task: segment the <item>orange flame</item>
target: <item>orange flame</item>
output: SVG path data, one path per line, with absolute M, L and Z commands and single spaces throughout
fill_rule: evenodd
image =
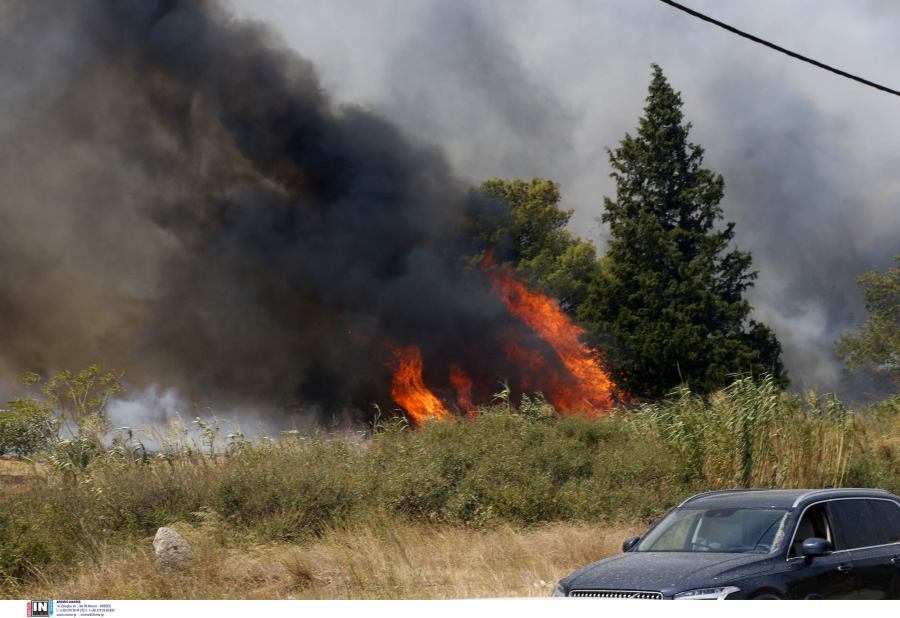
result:
M 449 364 L 450 376 L 450 381 L 457 393 L 457 398 L 458 404 L 462 410 L 467 411 L 474 410 L 475 408 L 473 397 L 473 383 L 458 364 Z
M 416 347 L 394 348 L 393 353 L 398 363 L 393 375 L 391 395 L 394 401 L 405 409 L 415 424 L 419 424 L 427 419 L 432 418 L 441 420 L 450 418 L 450 414 L 439 400 L 424 385 L 422 377 L 423 366 L 420 349 Z
M 524 390 L 542 391 L 546 399 L 558 409 L 572 411 L 581 409 L 595 412 L 613 407 L 615 399 L 613 392 L 614 385 L 599 364 L 594 354 L 578 338 L 584 331 L 562 312 L 556 302 L 539 290 L 529 291 L 514 271 L 506 267 L 498 267 L 490 252 L 481 265 L 493 280 L 493 290 L 505 303 L 511 315 L 520 319 L 557 352 L 558 362 L 533 349 L 527 349 L 515 341 L 513 330 L 503 349 L 508 361 L 524 372 L 518 387 Z M 393 371 L 391 395 L 394 401 L 406 410 L 413 424 L 417 425 L 430 418 L 444 420 L 452 418 L 445 405 L 424 385 L 421 351 L 418 346 L 391 348 L 396 361 L 391 367 Z M 458 363 L 450 363 L 448 367 L 450 384 L 456 392 L 457 405 L 464 411 L 475 410 L 473 381 Z
M 571 375 L 574 382 L 571 386 L 564 385 L 558 376 L 546 373 L 542 376 L 549 387 L 544 396 L 556 407 L 572 410 L 586 407 L 608 409 L 613 406 L 612 383 L 589 350 L 578 338 L 584 331 L 563 314 L 556 303 L 539 290 L 530 291 L 514 277 L 513 272 L 507 268 L 503 268 L 492 275 L 494 291 L 503 299 L 511 313 L 524 321 L 542 339 L 553 347 L 564 366 Z M 544 360 L 510 345 L 506 351 L 510 359 L 517 357 L 535 370 L 546 372 Z M 484 263 L 485 267 L 493 263 L 493 257 L 489 254 Z M 524 389 L 531 386 L 523 384 Z

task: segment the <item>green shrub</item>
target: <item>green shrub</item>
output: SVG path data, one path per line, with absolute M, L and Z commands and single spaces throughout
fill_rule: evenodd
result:
M 6 497 L 0 508 L 0 588 L 14 586 L 17 582 L 38 576 L 48 565 L 66 564 L 89 555 L 92 545 L 80 528 L 79 521 L 64 504 L 60 497 L 45 499 L 38 497 L 21 499 Z
M 673 457 L 660 446 L 640 440 L 627 420 L 611 417 L 594 418 L 577 416 L 549 419 L 507 413 L 504 408 L 486 410 L 472 420 L 447 423 L 427 423 L 417 432 L 377 436 L 370 450 L 379 499 L 388 510 L 416 517 L 468 522 L 493 518 L 523 524 L 560 519 L 606 519 L 625 520 L 665 511 L 666 505 L 651 498 L 648 512 L 646 496 L 658 496 L 671 490 L 673 480 L 666 470 L 672 467 Z M 622 494 L 637 485 L 645 496 L 640 507 Z

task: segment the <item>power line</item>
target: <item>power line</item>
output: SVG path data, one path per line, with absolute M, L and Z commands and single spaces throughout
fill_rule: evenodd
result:
M 711 23 L 743 37 L 795 58 L 813 65 L 888 93 L 895 95 L 900 96 L 900 92 L 880 85 L 837 69 L 783 48 L 749 34 L 697 12 L 670 0 L 659 0 L 662 2 L 698 18 Z

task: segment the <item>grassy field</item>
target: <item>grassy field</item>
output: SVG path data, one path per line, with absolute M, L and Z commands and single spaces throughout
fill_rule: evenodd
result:
M 223 436 L 214 423 L 194 423 L 194 433 L 177 423 L 155 437 L 162 451 L 148 459 L 132 448 L 111 449 L 85 467 L 0 461 L 0 596 L 7 598 L 447 598 L 546 595 L 557 578 L 589 562 L 619 552 L 623 539 L 643 531 L 667 510 L 691 494 L 715 488 L 861 486 L 900 491 L 900 411 L 895 401 L 851 412 L 833 398 L 782 394 L 767 383 L 740 382 L 704 400 L 684 390 L 662 403 L 617 410 L 609 416 L 562 415 L 536 405 L 484 409 L 471 420 L 428 422 L 414 431 L 400 419 L 387 419 L 363 431 L 315 435 L 286 434 L 277 440 L 246 440 L 238 432 Z M 161 525 L 175 527 L 191 542 L 198 554 L 191 572 L 175 574 L 156 569 L 150 540 Z
M 176 526 L 195 548 L 195 563 L 189 574 L 169 573 L 156 569 L 149 537 L 129 546 L 118 545 L 105 548 L 95 560 L 58 571 L 54 576 L 39 578 L 18 590 L 20 596 L 31 598 L 148 599 L 435 599 L 548 596 L 557 580 L 582 565 L 620 552 L 622 540 L 645 531 L 639 527 L 617 527 L 559 522 L 526 529 L 508 526 L 479 530 L 457 525 L 435 525 L 376 519 L 372 522 L 324 530 L 321 536 L 294 544 L 282 543 L 254 544 L 232 537 L 221 539 L 216 529 L 181 524 Z

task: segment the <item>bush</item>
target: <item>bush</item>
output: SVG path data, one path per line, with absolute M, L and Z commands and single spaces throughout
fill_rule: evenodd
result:
M 32 373 L 18 379 L 24 387 L 38 387 L 38 395 L 18 397 L 8 402 L 9 410 L 0 410 L 0 455 L 13 451 L 20 457 L 43 455 L 59 467 L 71 471 L 82 469 L 105 450 L 104 441 L 112 426 L 106 418 L 106 405 L 111 397 L 121 392 L 119 376 L 109 373 L 105 374 L 95 365 L 77 374 L 65 371 L 41 383 L 40 375 Z
M 487 410 L 470 421 L 425 424 L 417 433 L 388 433 L 377 437 L 371 448 L 371 468 L 377 471 L 378 496 L 388 510 L 416 517 L 452 521 L 475 522 L 493 518 L 523 524 L 562 519 L 608 519 L 620 521 L 662 513 L 672 501 L 658 498 L 672 490 L 672 457 L 657 445 L 638 441 L 629 421 L 613 417 L 592 418 L 577 416 L 542 420 L 495 409 Z M 632 500 L 635 489 L 645 496 L 640 505 Z
M 76 517 L 67 509 L 59 497 L 53 498 L 40 497 L 19 499 L 5 495 L 0 511 L 0 591 L 5 587 L 13 587 L 22 580 L 27 580 L 39 575 L 47 565 L 57 565 L 70 563 L 90 552 Z
M 26 458 L 41 452 L 48 452 L 58 434 L 60 423 L 48 406 L 33 400 L 16 399 L 9 403 L 11 410 L 0 410 L 0 454 L 12 454 L 20 458 Z

